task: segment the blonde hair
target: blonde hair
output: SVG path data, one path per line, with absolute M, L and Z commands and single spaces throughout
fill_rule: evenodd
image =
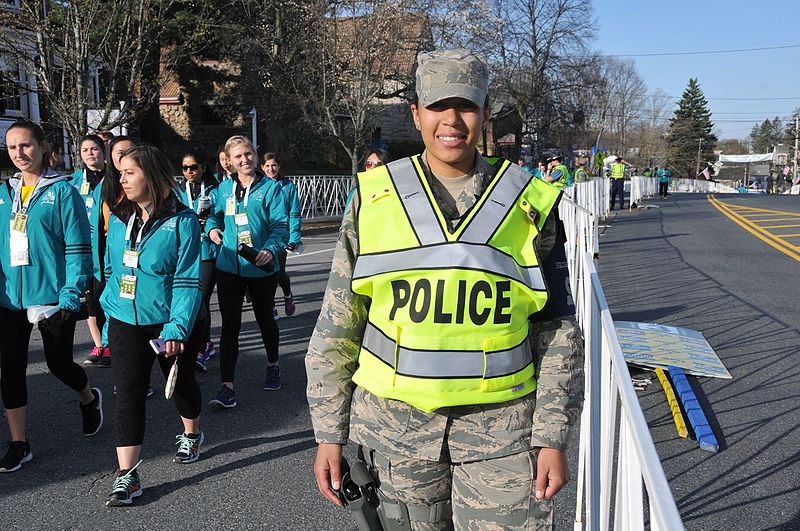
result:
M 235 147 L 242 144 L 247 144 L 255 156 L 255 148 L 251 141 L 248 137 L 241 135 L 234 135 L 227 140 L 224 146 L 224 150 L 226 155 L 230 156 L 230 151 Z

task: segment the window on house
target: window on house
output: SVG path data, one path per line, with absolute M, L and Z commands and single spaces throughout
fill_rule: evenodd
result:
M 3 115 L 10 116 L 17 116 L 22 115 L 24 110 L 23 89 L 25 82 L 21 68 L 17 63 L 6 57 L 0 57 L 0 111 Z

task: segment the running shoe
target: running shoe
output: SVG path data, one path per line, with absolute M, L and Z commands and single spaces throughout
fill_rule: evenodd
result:
M 7 473 L 16 471 L 20 469 L 24 463 L 31 461 L 33 457 L 28 441 L 10 441 L 7 453 L 0 461 L 0 473 Z
M 220 389 L 215 398 L 210 401 L 209 405 L 221 408 L 232 408 L 237 406 L 236 396 L 234 391 L 225 385 L 223 384 Z
M 217 352 L 216 351 L 213 341 L 209 340 L 208 340 L 206 344 L 205 352 L 206 352 L 208 359 L 209 359 L 215 356 Z
M 99 431 L 103 423 L 103 411 L 102 392 L 94 386 L 91 390 L 95 397 L 93 401 L 88 404 L 79 404 L 83 420 L 83 432 L 85 436 L 93 436 Z
M 296 309 L 293 299 L 292 295 L 284 296 L 284 302 L 285 312 L 287 316 L 291 316 L 295 313 Z
M 103 350 L 103 354 L 101 358 L 98 362 L 98 366 L 105 367 L 111 367 L 111 361 L 110 348 L 106 347 Z
M 176 436 L 176 444 L 178 447 L 173 462 L 181 464 L 186 464 L 194 462 L 198 460 L 200 456 L 200 448 L 204 441 L 204 434 L 201 429 L 200 434 L 189 434 L 183 433 Z
M 96 364 L 102 358 L 103 354 L 103 348 L 96 346 L 92 348 L 92 349 L 87 358 L 84 362 L 84 364 Z
M 264 390 L 279 390 L 281 387 L 280 368 L 276 365 L 269 365 L 266 369 L 266 374 L 264 386 Z
M 276 321 L 280 319 L 277 308 L 273 308 L 273 319 Z
M 143 490 L 140 478 L 136 469 L 141 462 L 129 470 L 119 470 L 116 472 L 112 490 L 107 499 L 106 506 L 128 506 L 132 504 L 133 499 L 141 495 Z
M 205 371 L 207 370 L 207 365 L 209 358 L 206 353 L 206 349 L 197 354 L 196 361 L 196 365 L 198 370 Z

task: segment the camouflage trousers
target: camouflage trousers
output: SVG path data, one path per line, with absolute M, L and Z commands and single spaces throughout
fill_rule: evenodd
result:
M 537 501 L 534 496 L 534 486 L 538 449 L 488 460 L 465 463 L 451 463 L 446 457 L 437 462 L 419 460 L 396 456 L 384 456 L 365 450 L 365 454 L 377 472 L 379 490 L 387 499 L 400 501 L 408 505 L 429 506 L 439 501 L 451 499 L 452 507 L 452 520 L 435 523 L 412 521 L 411 528 L 415 531 L 473 530 L 478 531 L 513 530 L 552 530 L 554 525 L 553 502 L 544 500 Z

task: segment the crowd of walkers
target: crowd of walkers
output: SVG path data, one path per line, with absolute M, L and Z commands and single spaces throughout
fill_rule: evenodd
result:
M 178 161 L 170 161 L 162 151 L 132 137 L 88 134 L 78 141 L 81 168 L 71 175 L 61 175 L 50 167 L 51 151 L 42 127 L 30 121 L 18 121 L 8 128 L 5 139 L 11 161 L 19 172 L 0 186 L 0 248 L 0 388 L 12 442 L 0 462 L 0 472 L 15 472 L 34 457 L 26 430 L 28 348 L 33 326 L 37 324 L 42 336 L 48 370 L 78 394 L 83 435 L 96 435 L 104 423 L 103 392 L 91 384 L 84 366 L 111 367 L 115 395 L 113 417 L 118 466 L 106 504 L 111 506 L 128 505 L 143 492 L 138 470 L 145 429 L 145 401 L 154 392 L 150 383 L 151 367 L 156 361 L 168 382 L 164 393 L 174 400 L 183 428 L 176 438 L 175 463 L 187 464 L 199 459 L 205 436 L 200 425 L 202 398 L 195 372 L 207 370 L 210 358 L 219 352 L 221 388 L 209 405 L 228 409 L 237 406 L 234 382 L 244 301 L 251 301 L 267 356 L 263 389 L 280 390 L 279 339 L 275 301 L 277 286 L 281 287 L 286 316 L 294 315 L 295 303 L 286 266 L 286 253 L 301 250 L 299 197 L 295 185 L 282 175 L 278 155 L 268 152 L 259 157 L 250 139 L 233 135 L 217 153 L 216 172 L 200 149 L 186 149 Z M 93 345 L 82 367 L 73 360 L 75 323 L 86 318 Z M 212 338 L 210 302 L 216 285 L 222 329 L 216 349 Z M 172 170 L 179 161 L 184 181 L 179 185 Z

